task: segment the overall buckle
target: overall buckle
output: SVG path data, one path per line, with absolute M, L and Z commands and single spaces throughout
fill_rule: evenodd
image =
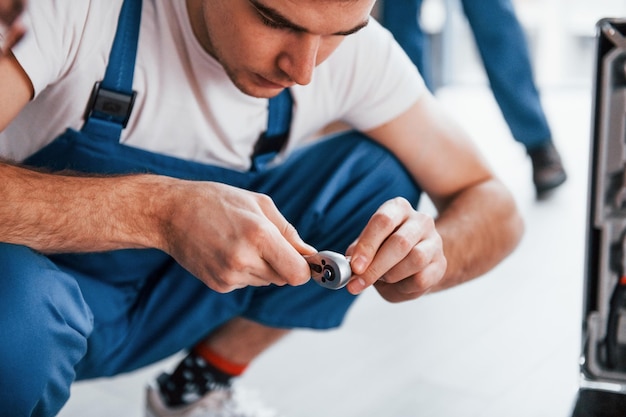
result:
M 85 116 L 86 120 L 92 117 L 120 124 L 125 128 L 130 118 L 136 95 L 135 90 L 130 94 L 108 89 L 101 86 L 101 82 L 96 82 L 93 89 L 87 108 Z

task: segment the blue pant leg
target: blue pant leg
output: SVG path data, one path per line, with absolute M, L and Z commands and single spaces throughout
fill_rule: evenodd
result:
M 132 277 L 126 282 L 110 278 L 111 270 L 102 271 L 98 280 L 76 272 L 77 281 L 87 302 L 94 314 L 94 329 L 89 338 L 88 352 L 76 366 L 77 380 L 105 377 L 132 371 L 165 358 L 183 349 L 190 348 L 221 324 L 242 314 L 248 303 L 252 289 L 246 288 L 223 294 L 215 292 L 180 266 L 172 259 L 160 265 L 158 261 L 150 265 L 155 259 L 150 251 L 140 250 L 127 257 L 129 267 L 140 264 L 146 267 L 147 279 L 136 279 L 134 283 Z
M 69 397 L 70 386 L 75 377 L 74 366 L 85 354 L 87 347 L 87 338 L 92 329 L 92 317 L 89 309 L 84 302 L 79 287 L 73 278 L 60 272 L 47 258 L 25 247 L 0 243 L 0 417 L 39 416 L 55 416 Z
M 419 17 L 423 0 L 384 0 L 381 4 L 380 14 L 382 23 L 393 35 L 396 40 L 404 50 L 420 72 L 428 88 L 432 90 L 432 78 L 428 35 L 423 32 L 419 22 Z
M 475 38 L 494 95 L 515 140 L 521 143 L 528 149 L 536 148 L 551 138 L 551 133 L 534 79 L 526 37 L 510 0 L 462 0 L 463 9 Z

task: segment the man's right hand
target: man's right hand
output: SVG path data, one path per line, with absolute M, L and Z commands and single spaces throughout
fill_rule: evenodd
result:
M 268 196 L 219 183 L 203 182 L 176 182 L 169 197 L 164 197 L 169 200 L 164 229 L 165 250 L 190 272 L 217 292 L 227 292 L 247 286 L 286 285 L 302 285 L 310 279 L 310 268 L 302 255 L 315 253 L 315 249 L 302 241 L 294 227 L 285 219 Z
M 79 175 L 43 173 L 0 162 L 0 194 L 4 198 L 0 208 L 0 241 L 27 246 L 43 253 L 69 253 L 92 252 L 134 248 L 156 248 L 168 253 L 183 267 L 215 291 L 226 292 L 247 286 L 286 285 L 302 285 L 310 280 L 310 268 L 303 256 L 315 253 L 315 249 L 305 243 L 268 196 L 216 182 L 187 181 L 157 175 L 136 175 L 112 177 L 87 177 Z

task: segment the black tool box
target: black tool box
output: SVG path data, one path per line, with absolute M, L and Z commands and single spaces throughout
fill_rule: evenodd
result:
M 593 102 L 588 199 L 583 321 L 580 389 L 573 410 L 573 417 L 626 417 L 626 19 L 606 18 L 597 22 Z

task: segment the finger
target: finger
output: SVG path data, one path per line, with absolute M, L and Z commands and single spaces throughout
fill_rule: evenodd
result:
M 393 284 L 381 281 L 376 282 L 374 286 L 383 298 L 390 302 L 399 302 L 411 300 L 418 298 L 430 292 L 435 285 L 439 282 L 445 271 L 445 265 L 442 269 L 442 263 L 433 263 L 428 265 L 425 269 L 414 275 Z
M 269 197 L 265 196 L 267 198 L 262 198 L 260 204 L 263 211 L 266 216 L 276 227 L 282 236 L 301 254 L 312 254 L 317 252 L 316 248 L 304 242 L 293 225 L 287 221 Z
M 427 292 L 421 293 L 418 292 L 412 293 L 399 292 L 394 286 L 394 284 L 389 284 L 382 282 L 378 282 L 374 284 L 375 288 L 381 296 L 385 300 L 392 303 L 398 303 L 402 302 L 416 299 L 425 294 Z
M 380 278 L 380 280 L 389 283 L 396 283 L 403 280 L 408 277 L 420 272 L 435 260 L 436 255 L 440 252 L 440 248 L 434 240 L 430 239 L 426 239 L 421 241 L 410 250 L 403 260 L 392 267 Z
M 261 248 L 261 257 L 270 265 L 275 276 L 272 282 L 296 286 L 304 284 L 311 279 L 310 268 L 304 257 L 290 244 L 277 233 L 276 236 Z
M 398 280 L 410 275 L 423 267 L 426 262 L 432 258 L 433 249 L 428 248 L 433 247 L 433 243 L 428 243 L 422 235 L 424 229 L 414 215 L 398 228 L 383 244 L 373 260 L 365 271 L 357 276 L 353 281 L 348 284 L 348 291 L 354 294 L 358 294 L 378 280 L 382 277 L 391 273 L 391 279 L 396 274 L 405 274 L 403 275 L 398 275 Z M 415 250 L 414 255 L 422 259 L 411 259 L 407 260 L 407 257 Z M 416 248 L 418 242 L 425 242 L 422 248 Z M 395 267 L 399 268 L 397 272 L 393 272 Z M 410 264 L 411 261 L 416 263 L 413 265 Z M 421 258 L 422 253 L 425 257 Z
M 265 215 L 270 222 L 272 226 L 266 230 L 267 236 L 261 241 L 261 256 L 266 261 L 281 280 L 285 283 L 291 285 L 301 285 L 309 281 L 310 277 L 310 270 L 308 264 L 302 255 L 305 254 L 312 254 L 317 252 L 313 247 L 307 244 L 301 239 L 296 230 L 284 217 L 279 211 L 269 197 L 263 196 L 260 200 L 260 205 Z
M 208 286 L 217 292 L 224 293 L 250 286 L 255 287 L 261 287 L 268 286 L 272 284 L 282 286 L 287 283 L 263 260 L 258 258 L 258 262 L 250 265 L 247 271 L 238 272 L 229 270 L 222 273 L 213 274 L 200 279 Z
M 213 275 L 203 276 L 198 277 L 206 286 L 218 293 L 227 293 L 250 286 L 258 287 L 267 285 L 260 280 L 254 277 L 236 279 L 235 281 L 219 276 Z
M 305 272 L 302 280 L 299 280 L 293 270 L 292 271 L 282 272 L 278 271 L 268 262 L 264 260 L 265 270 L 259 270 L 255 272 L 255 277 L 264 281 L 268 285 L 272 284 L 277 286 L 294 285 L 300 285 L 307 282 L 310 278 L 310 271 L 308 265 L 305 268 Z M 298 255 L 297 259 L 302 257 Z
M 280 286 L 286 285 L 288 283 L 286 279 L 271 266 L 266 260 L 261 257 L 251 266 L 248 272 L 241 277 L 246 285 L 257 286 L 267 286 L 272 284 Z
M 397 198 L 385 202 L 373 215 L 359 237 L 352 252 L 352 260 L 351 264 L 355 274 L 360 275 L 364 273 L 370 266 L 370 264 L 385 241 L 395 230 L 397 227 L 405 221 L 413 210 L 409 203 L 405 199 Z
M 238 240 L 245 243 L 234 243 L 228 251 L 210 251 L 196 258 L 200 262 L 196 264 L 193 260 L 190 264 L 190 272 L 196 271 L 198 278 L 211 288 L 219 292 L 227 292 L 248 286 L 260 287 L 271 284 L 284 285 L 284 281 L 263 258 L 256 245 L 245 239 Z

